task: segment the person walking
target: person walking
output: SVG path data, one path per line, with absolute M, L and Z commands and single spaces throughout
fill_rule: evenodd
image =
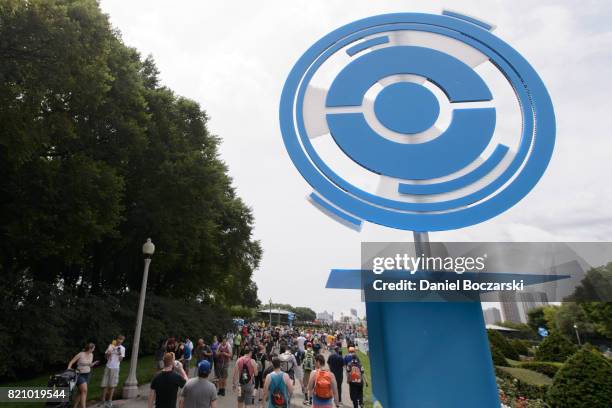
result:
M 257 365 L 257 373 L 255 377 L 255 384 L 254 382 L 255 391 L 257 394 L 258 400 L 260 403 L 263 401 L 263 397 L 264 375 L 264 371 L 266 367 L 266 363 L 267 359 L 266 351 L 264 345 L 260 343 L 258 347 L 258 351 L 254 354 L 254 359 Z
M 193 354 L 194 346 L 192 342 L 189 337 L 185 337 L 185 339 L 183 351 L 183 365 L 184 369 L 188 376 L 189 376 L 190 372 L 190 365 L 192 358 Z
M 351 360 L 347 365 L 346 369 L 347 373 L 347 381 L 349 385 L 350 398 L 353 404 L 353 408 L 363 408 L 364 405 L 363 400 L 363 386 L 368 386 L 366 378 L 364 374 L 365 371 L 355 351 L 349 355 L 351 356 Z
M 311 374 L 311 373 L 315 368 L 315 355 L 310 342 L 306 343 L 306 348 L 302 365 L 303 374 L 302 387 L 302 391 L 304 395 L 304 405 L 310 405 L 312 402 L 312 398 L 309 398 L 308 386 Z
M 281 361 L 279 357 L 275 356 L 272 359 L 272 370 L 269 374 L 265 376 L 264 387 L 264 402 L 267 402 L 266 408 L 289 408 L 290 395 L 293 393 L 293 383 L 289 375 L 281 370 Z
M 164 355 L 164 368 L 151 381 L 147 407 L 150 408 L 176 408 L 178 390 L 183 387 L 188 379 L 187 375 L 180 365 L 176 365 L 174 353 L 170 352 Z
M 168 339 L 162 339 L 164 338 L 160 339 L 158 347 L 155 352 L 155 356 L 156 364 L 155 371 L 161 370 L 164 367 L 163 358 L 166 352 Z
M 328 358 L 327 363 L 331 372 L 333 373 L 336 381 L 338 394 L 338 402 L 341 403 L 342 399 L 342 389 L 344 366 L 345 366 L 344 361 L 342 357 L 339 352 L 339 348 L 333 348 L 331 353 Z
M 196 368 L 198 377 L 188 380 L 183 389 L 179 403 L 179 408 L 217 408 L 217 391 L 215 385 L 208 380 L 212 367 L 211 363 L 208 360 L 204 359 L 198 363 Z
M 312 408 L 332 408 L 335 400 L 335 406 L 339 407 L 340 405 L 335 377 L 325 366 L 325 359 L 322 354 L 317 354 L 315 357 L 316 370 L 311 375 L 309 380 L 308 389 L 309 395 L 312 395 Z
M 76 408 L 80 402 L 81 408 L 86 408 L 88 388 L 88 384 L 91 374 L 91 368 L 95 367 L 100 362 L 96 361 L 93 361 L 93 352 L 96 346 L 92 343 L 87 343 L 82 351 L 76 354 L 67 365 L 68 370 L 72 370 L 73 365 L 76 363 L 77 367 L 77 374 L 76 385 L 79 391 L 79 395 L 74 401 L 73 407 Z
M 243 348 L 243 355 L 237 360 L 233 374 L 233 390 L 238 389 L 237 399 L 238 403 L 236 407 L 241 408 L 245 406 L 249 406 L 254 405 L 254 383 L 257 372 L 257 363 L 252 357 L 252 350 L 248 347 Z
M 206 360 L 210 363 L 212 368 L 212 359 L 213 353 L 210 346 L 205 343 L 204 339 L 200 338 L 197 343 L 194 353 L 196 360 L 196 365 L 199 366 L 200 362 Z
M 240 332 L 237 332 L 233 339 L 233 354 L 232 359 L 234 356 L 238 359 L 241 355 L 241 352 L 242 336 Z
M 104 408 L 111 408 L 113 399 L 114 392 L 119 380 L 120 364 L 125 357 L 125 348 L 123 345 L 125 338 L 123 335 L 119 335 L 106 349 L 105 354 L 107 361 L 101 383 L 101 388 L 103 389 L 102 396 L 102 401 Z
M 215 375 L 218 380 L 218 395 L 225 396 L 225 388 L 228 375 L 228 371 L 229 363 L 232 357 L 232 350 L 231 346 L 225 337 L 220 344 L 215 355 Z

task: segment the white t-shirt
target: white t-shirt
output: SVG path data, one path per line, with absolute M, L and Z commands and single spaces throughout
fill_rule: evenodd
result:
M 120 365 L 120 358 L 118 357 L 125 358 L 125 348 L 123 345 L 115 346 L 111 345 L 107 349 L 107 353 L 110 352 L 110 356 L 108 359 L 106 366 L 110 369 L 119 369 Z
M 305 351 L 305 347 L 304 347 L 306 339 L 304 336 L 301 335 L 297 338 L 298 348 L 300 352 L 304 352 Z

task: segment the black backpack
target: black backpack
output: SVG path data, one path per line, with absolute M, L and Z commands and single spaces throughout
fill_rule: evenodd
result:
M 251 362 L 250 358 L 249 360 L 243 359 L 243 363 L 242 368 L 239 379 L 239 384 L 244 385 L 249 384 L 252 378 L 252 376 L 248 366 Z

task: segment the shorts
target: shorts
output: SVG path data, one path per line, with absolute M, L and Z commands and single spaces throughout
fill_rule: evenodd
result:
M 315 408 L 331 408 L 335 405 L 333 403 L 334 399 L 333 398 L 327 399 L 323 399 L 319 398 L 315 395 L 312 400 L 312 407 Z
M 228 375 L 228 369 L 227 365 L 215 364 L 214 370 L 215 372 L 215 377 L 219 379 L 227 379 Z
M 310 370 L 304 370 L 303 379 L 303 383 L 305 387 L 308 385 L 310 377 L 312 371 Z
M 108 387 L 110 388 L 114 388 L 118 385 L 119 377 L 119 368 L 113 369 L 115 368 L 111 368 L 105 367 L 103 377 L 101 383 L 101 387 L 104 388 Z
M 89 382 L 91 373 L 79 373 L 77 377 L 76 384 L 78 386 L 82 384 L 86 384 Z
M 240 394 L 237 398 L 237 399 L 239 403 L 243 403 L 248 406 L 249 405 L 254 405 L 255 403 L 254 390 L 254 385 L 252 382 L 251 384 L 242 385 L 238 386 L 242 389 L 241 390 Z
M 255 376 L 254 383 L 254 388 L 257 389 L 263 389 L 264 382 L 264 378 L 263 373 L 258 374 L 260 375 Z
M 191 359 L 186 359 L 184 360 L 183 361 L 183 368 L 188 375 L 189 375 L 189 368 Z

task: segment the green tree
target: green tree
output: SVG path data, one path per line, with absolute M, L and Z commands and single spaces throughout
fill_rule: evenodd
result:
M 612 364 L 597 352 L 584 347 L 566 361 L 565 365 L 555 375 L 553 384 L 549 389 L 546 396 L 546 401 L 554 408 L 608 408 L 612 400 Z
M 17 358 L 12 350 L 22 348 L 24 334 L 47 344 L 41 350 L 59 349 L 56 318 L 48 315 L 62 298 L 72 308 L 92 296 L 122 297 L 140 290 L 142 272 L 141 244 L 150 236 L 158 247 L 150 271 L 149 290 L 152 295 L 175 298 L 177 303 L 258 306 L 257 287 L 251 278 L 262 256 L 261 244 L 253 238 L 253 213 L 237 195 L 218 150 L 221 139 L 208 131 L 206 114 L 196 102 L 179 96 L 160 84 L 153 58 L 141 59 L 137 51 L 125 45 L 95 0 L 8 0 L 0 2 L 0 165 L 0 309 L 0 357 L 26 368 L 28 355 Z M 142 333 L 157 322 L 147 318 Z M 97 328 L 87 328 L 97 337 L 104 337 Z M 33 312 L 24 322 L 23 310 Z
M 581 326 L 584 329 L 595 332 L 600 335 L 612 340 L 612 261 L 606 265 L 589 270 L 579 286 L 576 289 L 573 295 L 564 301 L 578 302 L 583 319 Z
M 542 361 L 564 362 L 566 359 L 576 351 L 577 347 L 564 336 L 560 333 L 556 331 L 552 331 L 539 345 L 536 352 L 536 359 Z
M 507 358 L 515 360 L 519 360 L 519 355 L 506 338 L 502 334 L 495 330 L 489 329 L 487 332 L 490 345 L 491 348 L 496 348 Z
M 534 332 L 538 332 L 539 327 L 543 327 L 548 328 L 546 319 L 545 318 L 544 311 L 545 307 L 535 307 L 537 308 L 530 309 L 527 313 L 528 321 L 527 323 L 531 328 Z
M 0 271 L 12 281 L 35 281 L 79 290 L 80 296 L 89 293 L 119 293 L 139 289 L 142 271 L 140 248 L 145 237 L 152 237 L 158 248 L 150 275 L 150 290 L 163 295 L 250 306 L 257 305 L 256 286 L 250 278 L 262 255 L 259 243 L 252 238 L 253 217 L 250 209 L 237 197 L 224 163 L 218 157 L 219 138 L 208 131 L 206 114 L 196 102 L 177 96 L 159 83 L 158 72 L 151 58 L 142 61 L 135 50 L 125 46 L 94 0 L 10 1 L 0 3 L 0 122 L 0 189 L 3 198 L 0 204 Z
M 312 308 L 304 307 L 296 307 L 292 309 L 296 313 L 297 317 L 296 318 L 301 321 L 312 321 L 316 320 L 316 312 L 311 309 Z

